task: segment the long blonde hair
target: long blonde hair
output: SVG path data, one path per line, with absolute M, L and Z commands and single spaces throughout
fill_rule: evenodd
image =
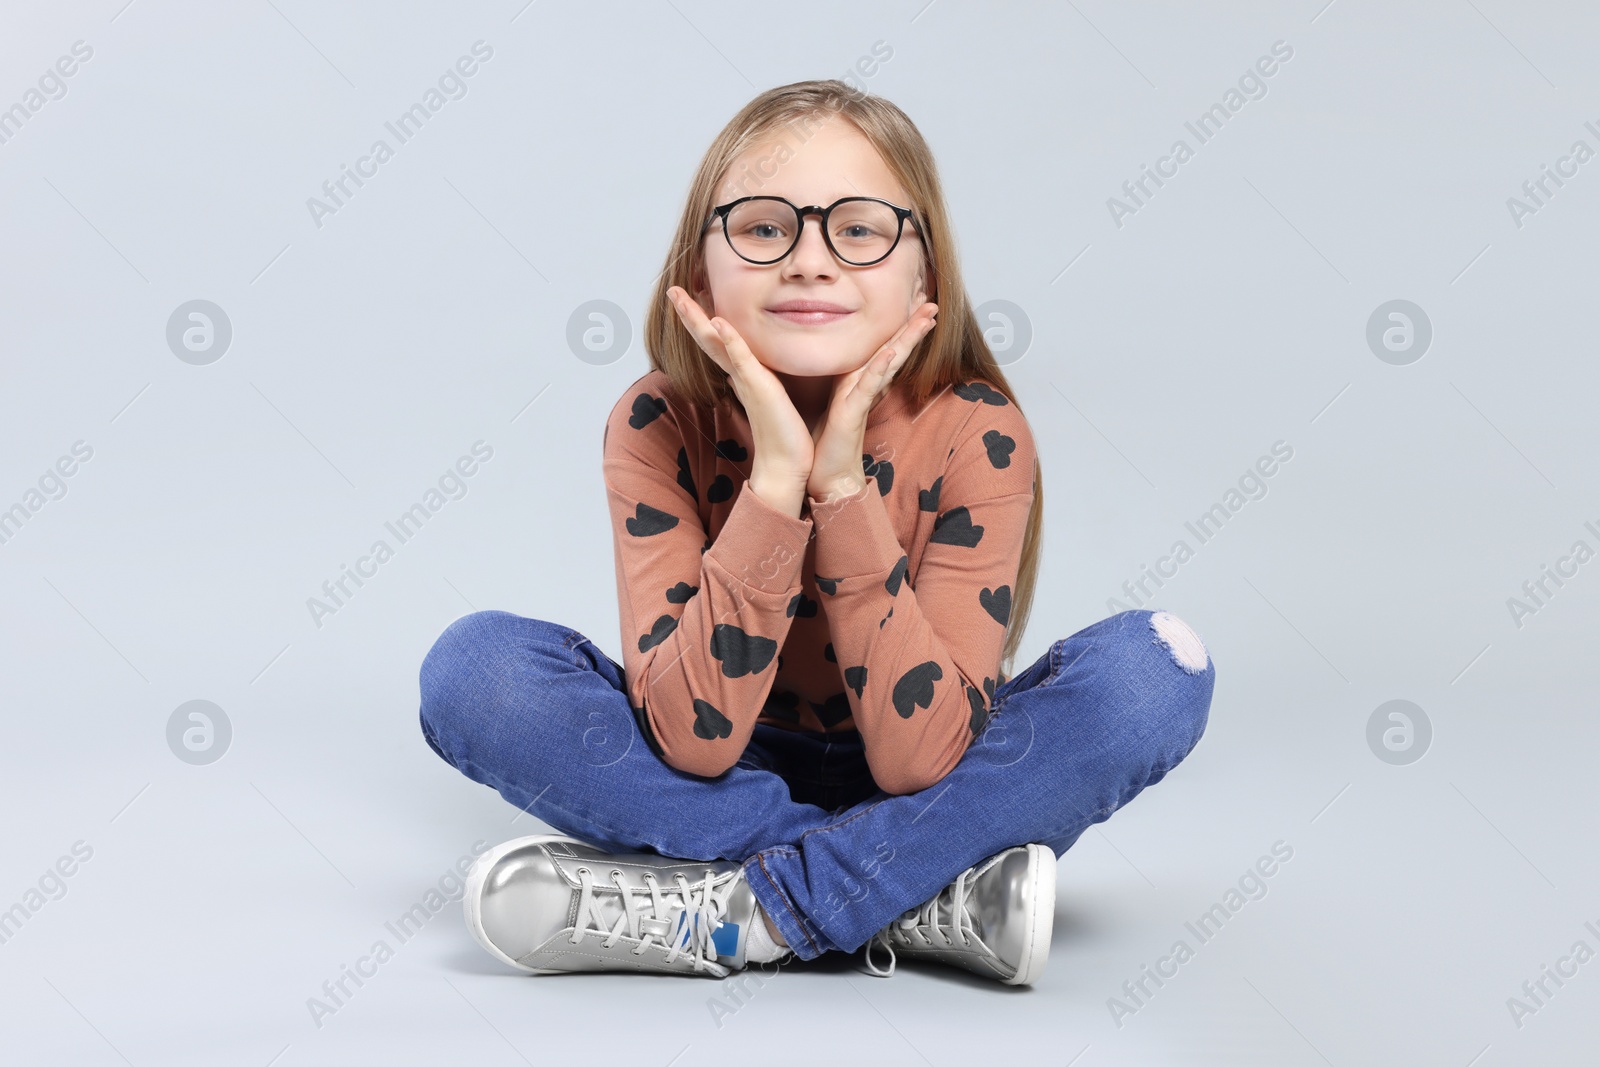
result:
M 693 294 L 704 276 L 703 227 L 715 204 L 717 185 L 734 159 L 778 129 L 802 143 L 811 136 L 808 124 L 819 117 L 844 116 L 873 145 L 910 197 L 928 258 L 929 298 L 939 304 L 938 325 L 917 346 L 894 379 L 906 385 L 916 408 L 947 387 L 980 378 L 1022 408 L 984 338 L 963 285 L 943 195 L 932 153 L 911 119 L 892 102 L 857 91 L 840 80 L 808 80 L 770 89 L 754 98 L 728 122 L 707 150 L 689 188 L 679 224 L 648 305 L 644 341 L 652 369 L 666 373 L 682 401 L 711 408 L 734 396 L 726 373 L 708 358 L 668 306 L 665 291 L 674 284 Z M 1042 510 L 1042 476 L 1035 458 L 1034 491 L 1002 653 L 1001 676 L 1007 679 L 1031 610 L 1038 569 Z

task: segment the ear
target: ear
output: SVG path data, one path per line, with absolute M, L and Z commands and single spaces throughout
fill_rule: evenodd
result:
M 703 265 L 695 271 L 693 280 L 690 287 L 693 297 L 708 317 L 715 316 L 714 301 L 708 283 L 708 278 Z
M 925 263 L 920 261 L 919 263 L 913 285 L 913 292 L 907 314 L 913 314 L 917 308 L 932 298 L 927 291 L 927 276 Z

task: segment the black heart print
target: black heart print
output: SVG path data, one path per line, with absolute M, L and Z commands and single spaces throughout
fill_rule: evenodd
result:
M 636 506 L 636 516 L 625 519 L 625 526 L 628 533 L 636 537 L 647 537 L 662 533 L 677 526 L 679 522 L 678 517 L 640 502 Z
M 734 492 L 734 483 L 726 474 L 717 474 L 707 490 L 707 500 L 711 503 L 718 503 L 731 498 Z
M 710 703 L 697 698 L 692 701 L 696 718 L 693 730 L 696 736 L 706 740 L 729 737 L 731 733 L 732 722 Z
M 653 396 L 646 392 L 635 396 L 628 421 L 629 425 L 635 429 L 642 429 L 667 411 L 667 404 L 664 398 Z
M 919 510 L 926 512 L 937 512 L 938 504 L 942 483 L 942 475 L 933 484 L 928 490 L 919 490 Z
M 963 505 L 939 515 L 935 521 L 934 528 L 930 536 L 930 542 L 965 547 L 975 547 L 981 540 L 984 530 L 983 526 L 973 524 L 967 507 Z
M 908 566 L 908 557 L 903 554 L 899 559 L 885 581 L 885 589 L 892 595 L 897 596 L 902 581 L 905 577 Z
M 969 686 L 964 686 L 969 701 L 970 709 L 969 727 L 972 734 L 977 735 L 981 730 L 985 717 L 985 706 L 983 696 L 980 691 Z
M 955 386 L 952 391 L 963 399 L 974 402 L 980 402 L 996 406 L 1006 405 L 1010 402 L 1005 395 L 992 388 L 987 382 L 976 381 Z
M 677 626 L 678 619 L 670 615 L 662 615 L 655 620 L 650 633 L 641 636 L 638 641 L 639 652 L 643 653 L 658 645 L 670 635 Z
M 726 677 L 735 678 L 758 672 L 769 665 L 777 651 L 777 642 L 769 638 L 748 634 L 740 627 L 730 624 L 718 624 L 714 627 L 709 643 L 710 654 L 721 662 L 723 672 Z
M 715 442 L 715 450 L 718 455 L 731 462 L 737 463 L 742 462 L 748 458 L 748 451 L 736 438 Z
M 1009 467 L 1012 453 L 1016 447 L 1015 440 L 997 430 L 989 430 L 984 434 L 983 439 L 989 460 L 992 466 L 997 469 L 1003 469 Z
M 806 597 L 803 592 L 798 592 L 789 602 L 786 609 L 786 616 L 808 618 L 817 616 L 819 602 Z
M 861 698 L 868 675 L 868 668 L 864 666 L 848 667 L 843 674 L 844 681 L 856 692 L 857 697 Z
M 862 457 L 864 474 L 875 478 L 881 496 L 886 496 L 892 487 L 894 478 L 894 469 L 892 464 L 889 460 L 875 461 L 870 454 L 863 453 Z
M 934 682 L 944 676 L 938 662 L 927 661 L 910 669 L 895 683 L 892 693 L 892 704 L 901 718 L 909 718 L 918 707 L 925 708 L 930 706 L 934 697 Z
M 814 576 L 814 580 L 821 592 L 827 595 L 836 595 L 837 591 L 837 584 L 841 579 Z
M 693 498 L 698 499 L 697 489 L 692 475 L 687 453 L 685 448 L 680 447 L 677 457 L 678 468 L 677 479 L 678 484 Z
M 986 587 L 980 590 L 979 596 L 980 604 L 986 613 L 1003 626 L 1009 621 L 1011 606 L 1011 589 L 1009 585 L 1003 585 L 992 591 Z
M 691 586 L 685 582 L 680 582 L 667 590 L 665 596 L 668 603 L 681 604 L 686 603 L 699 588 L 698 586 Z

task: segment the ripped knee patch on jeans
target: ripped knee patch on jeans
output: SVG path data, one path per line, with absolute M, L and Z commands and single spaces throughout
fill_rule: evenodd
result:
M 1198 674 L 1204 671 L 1209 662 L 1207 650 L 1197 634 L 1186 622 L 1169 612 L 1157 611 L 1150 616 L 1150 626 L 1166 648 L 1176 664 L 1189 674 Z

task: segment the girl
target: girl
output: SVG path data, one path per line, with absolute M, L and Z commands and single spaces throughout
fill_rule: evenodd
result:
M 1007 675 L 1033 602 L 1042 500 L 1034 439 L 1016 397 L 987 347 L 965 294 L 935 164 L 922 136 L 900 108 L 835 81 L 806 81 L 767 91 L 748 104 L 715 139 L 696 174 L 646 322 L 651 371 L 628 387 L 611 412 L 602 439 L 624 645 L 622 665 L 561 623 L 486 610 L 451 623 L 421 666 L 421 729 L 441 758 L 564 833 L 517 838 L 482 855 L 470 874 L 463 910 L 476 940 L 499 960 L 532 974 L 614 969 L 723 976 L 748 965 L 868 947 L 868 970 L 891 975 L 896 952 L 951 963 L 1014 985 L 1034 982 L 1049 956 L 1057 860 L 1081 835 L 1166 774 L 1197 744 L 1208 718 L 1215 669 L 1195 632 L 1166 611 L 1122 611 L 1059 641 L 1018 676 Z M 871 962 L 873 945 L 889 950 L 886 970 Z

